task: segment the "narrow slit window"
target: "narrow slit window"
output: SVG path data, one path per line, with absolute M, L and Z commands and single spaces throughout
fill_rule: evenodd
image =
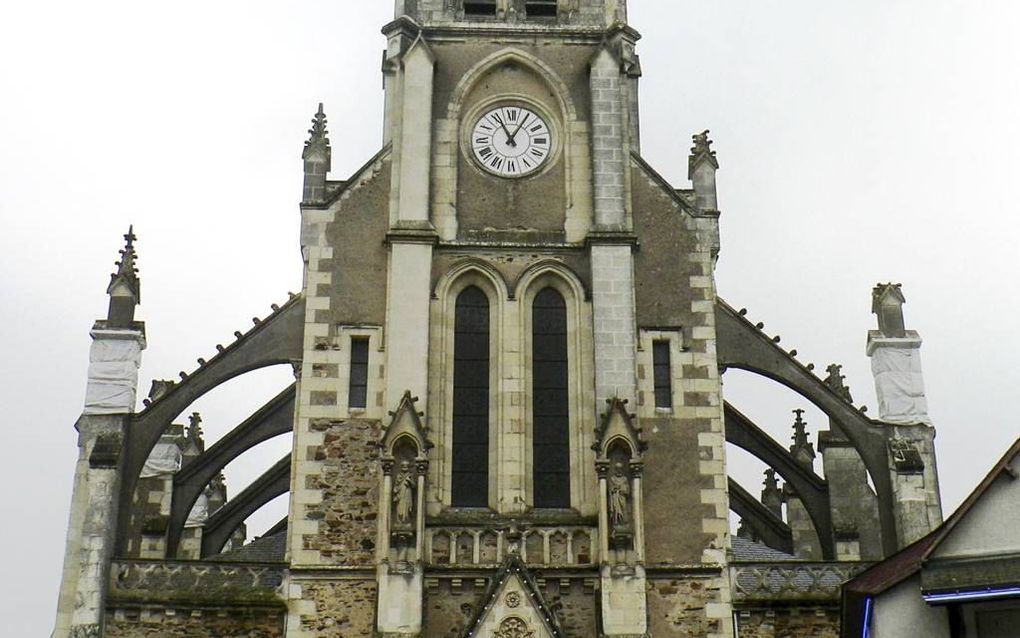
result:
M 464 0 L 463 4 L 463 8 L 465 16 L 474 16 L 491 17 L 496 15 L 496 0 Z
M 453 432 L 452 479 L 452 505 L 459 507 L 486 507 L 488 503 L 490 365 L 489 300 L 479 288 L 472 286 L 460 293 L 456 301 L 455 321 L 452 428 Z
M 535 508 L 569 508 L 570 502 L 569 416 L 567 325 L 566 305 L 562 296 L 554 288 L 547 288 L 538 293 L 533 303 L 532 314 L 533 440 L 533 484 L 534 504 Z
M 349 402 L 349 408 L 365 408 L 367 403 L 368 362 L 369 356 L 369 339 L 365 337 L 352 337 L 351 342 L 350 369 Z
M 529 0 L 525 2 L 526 17 L 530 18 L 537 17 L 556 17 L 558 13 L 558 0 Z
M 672 408 L 672 393 L 670 351 L 670 342 L 666 340 L 658 340 L 653 342 L 653 375 L 655 404 L 655 408 Z

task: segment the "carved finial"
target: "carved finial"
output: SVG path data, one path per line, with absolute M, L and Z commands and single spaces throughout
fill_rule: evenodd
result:
M 303 158 L 308 159 L 313 153 L 320 152 L 329 153 L 330 143 L 328 138 L 327 121 L 324 111 L 323 103 L 319 103 L 317 112 L 312 119 L 312 127 L 308 132 L 310 137 L 306 142 Z
M 718 163 L 716 159 L 716 152 L 711 149 L 712 142 L 709 137 L 710 131 L 706 129 L 702 132 L 692 136 L 693 145 L 690 151 L 690 165 L 693 166 L 704 159 L 711 161 L 715 168 L 718 168 Z
M 813 467 L 813 462 L 816 456 L 813 445 L 808 439 L 806 431 L 806 422 L 802 419 L 805 412 L 803 409 L 796 409 L 792 411 L 795 415 L 795 421 L 793 425 L 794 433 L 792 439 L 794 444 L 790 446 L 790 451 L 798 462 L 809 468 Z
M 900 338 L 905 337 L 905 325 L 902 308 L 906 300 L 902 292 L 902 284 L 886 283 L 888 284 L 878 284 L 873 288 L 872 311 L 878 318 L 879 330 L 885 337 Z
M 828 375 L 824 381 L 835 393 L 849 402 L 853 401 L 849 387 L 845 383 L 845 377 L 841 373 L 842 366 L 837 364 L 830 364 L 827 368 Z
M 129 226 L 129 231 L 124 235 L 125 247 L 119 251 L 120 259 L 115 263 L 117 270 L 111 277 L 106 293 L 110 296 L 110 303 L 107 321 L 113 327 L 130 327 L 134 319 L 134 307 L 140 303 L 140 283 L 137 266 L 137 254 L 133 243 L 137 238 L 133 231 L 133 226 Z
M 688 177 L 692 182 L 694 189 L 697 208 L 705 212 L 713 212 L 718 213 L 718 207 L 716 183 L 716 172 L 719 167 L 715 152 L 711 148 L 712 143 L 708 136 L 710 131 L 706 130 L 693 136 L 693 144 L 689 158 Z
M 112 292 L 113 284 L 119 279 L 132 286 L 133 293 L 135 292 L 136 300 L 140 299 L 139 291 L 137 289 L 138 278 L 137 276 L 138 272 L 136 264 L 137 254 L 134 247 L 134 243 L 138 238 L 133 232 L 133 225 L 130 225 L 127 234 L 123 235 L 125 242 L 125 246 L 120 252 L 120 259 L 116 264 L 118 271 L 111 276 L 110 290 L 107 292 Z
M 189 426 L 187 432 L 187 437 L 189 441 L 195 444 L 198 449 L 204 450 L 203 432 L 201 427 L 202 419 L 199 412 L 194 412 L 189 418 Z
M 710 131 L 706 129 L 702 132 L 692 136 L 693 144 L 690 150 L 689 163 L 689 172 L 692 174 L 688 177 L 693 179 L 693 173 L 696 167 L 703 162 L 709 162 L 713 168 L 718 169 L 719 165 L 716 156 L 716 152 L 710 148 L 713 142 L 709 139 Z
M 226 500 L 226 480 L 224 475 L 221 471 L 208 484 L 206 492 L 208 496 L 216 497 L 217 496 L 221 499 Z
M 775 470 L 772 468 L 767 468 L 764 474 L 763 489 L 761 493 L 761 501 L 763 505 L 779 518 L 782 518 L 782 510 L 783 492 L 779 485 Z

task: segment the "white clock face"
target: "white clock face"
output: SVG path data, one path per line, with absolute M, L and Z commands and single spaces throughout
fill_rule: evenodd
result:
M 496 107 L 485 112 L 478 120 L 471 134 L 471 146 L 477 162 L 489 172 L 502 177 L 521 177 L 539 170 L 550 156 L 552 148 L 552 135 L 546 122 L 533 111 L 523 107 L 514 105 Z

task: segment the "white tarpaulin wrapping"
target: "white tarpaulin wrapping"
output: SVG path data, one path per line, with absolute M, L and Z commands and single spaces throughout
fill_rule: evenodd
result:
M 138 339 L 104 339 L 94 334 L 95 339 L 91 347 L 84 415 L 121 414 L 131 412 L 135 409 L 135 389 L 137 385 L 137 374 L 140 363 L 142 344 Z
M 185 524 L 185 528 L 202 527 L 209 517 L 207 496 L 204 493 L 199 496 L 187 518 Z
M 882 421 L 898 424 L 932 424 L 928 415 L 919 355 L 919 351 L 915 348 L 879 347 L 872 354 L 872 369 L 875 380 L 877 398 L 879 405 L 879 417 Z
M 182 459 L 182 453 L 177 444 L 160 442 L 156 444 L 146 461 L 139 478 L 150 478 L 175 474 L 181 469 Z

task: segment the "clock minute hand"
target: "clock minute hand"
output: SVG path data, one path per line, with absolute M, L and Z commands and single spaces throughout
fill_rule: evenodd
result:
M 510 138 L 511 143 L 516 147 L 515 138 L 516 136 L 521 130 L 527 122 L 529 117 L 530 117 L 530 113 L 527 113 L 518 126 Z

